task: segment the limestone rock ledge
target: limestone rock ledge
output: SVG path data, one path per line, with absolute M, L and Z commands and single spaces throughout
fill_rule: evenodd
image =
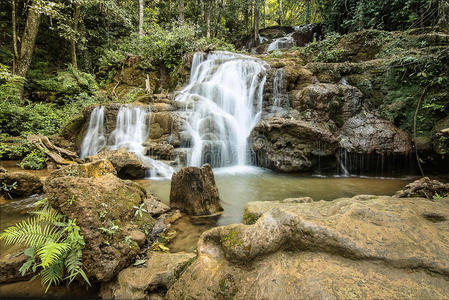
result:
M 203 233 L 198 244 L 198 259 L 182 274 L 180 278 L 168 291 L 166 299 L 209 299 L 216 298 L 251 299 L 297 299 L 400 298 L 439 299 L 447 297 L 449 291 L 449 205 L 420 198 L 401 199 L 384 196 L 355 196 L 357 197 L 309 203 L 272 202 L 269 207 L 260 202 L 256 205 L 250 203 L 255 223 L 251 225 L 237 224 L 215 228 Z

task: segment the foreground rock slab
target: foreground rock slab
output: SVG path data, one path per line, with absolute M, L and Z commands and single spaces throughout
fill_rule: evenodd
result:
M 194 259 L 196 255 L 192 253 L 181 252 L 177 253 L 168 253 L 150 252 L 149 257 L 144 266 L 136 267 L 132 267 L 122 270 L 118 275 L 116 280 L 102 285 L 100 296 L 104 299 L 142 299 L 146 298 L 153 293 L 162 297 L 165 291 L 173 285 L 179 275 L 185 268 Z
M 173 174 L 171 183 L 170 200 L 170 207 L 178 209 L 190 215 L 198 216 L 201 215 L 210 215 L 222 212 L 223 210 L 220 201 L 218 190 L 216 186 L 213 172 L 211 166 L 208 164 L 204 164 L 201 168 L 191 167 L 182 168 L 179 172 Z
M 252 207 L 253 214 L 257 216 L 254 225 L 241 224 L 215 228 L 203 233 L 198 244 L 198 258 L 182 275 L 167 293 L 167 299 L 203 299 L 222 298 L 245 299 L 311 299 L 386 298 L 439 299 L 446 298 L 449 293 L 449 205 L 420 198 L 401 199 L 384 196 L 367 196 L 309 203 L 278 202 L 271 208 L 259 205 L 262 211 L 257 211 L 256 206 Z
M 9 187 L 15 186 L 15 188 L 11 188 L 7 196 L 16 197 L 24 197 L 43 192 L 43 185 L 41 181 L 37 175 L 32 174 L 25 172 L 7 172 L 5 173 L 0 173 L 0 184 L 4 184 Z
M 121 270 L 129 264 L 133 258 L 139 251 L 139 244 L 143 243 L 142 234 L 136 231 L 151 232 L 154 222 L 150 214 L 144 212 L 137 214 L 135 209 L 144 205 L 144 200 L 147 196 L 145 190 L 135 182 L 120 179 L 111 173 L 98 176 L 98 172 L 88 173 L 73 172 L 76 176 L 70 176 L 70 168 L 77 170 L 92 167 L 92 165 L 87 164 L 76 167 L 71 166 L 62 171 L 66 176 L 57 177 L 53 174 L 45 181 L 45 191 L 52 206 L 70 218 L 75 219 L 86 242 L 86 246 L 83 252 L 83 262 L 87 275 L 95 281 L 109 281 Z M 102 161 L 103 167 L 112 166 L 108 161 Z

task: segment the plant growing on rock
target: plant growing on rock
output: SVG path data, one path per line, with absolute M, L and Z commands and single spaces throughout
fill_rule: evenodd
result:
M 46 293 L 51 285 L 59 285 L 63 280 L 67 280 L 69 284 L 76 278 L 80 276 L 90 285 L 90 283 L 84 271 L 81 260 L 82 256 L 82 251 L 85 245 L 84 239 L 80 232 L 80 228 L 77 226 L 76 221 L 68 218 L 53 208 L 48 203 L 46 198 L 38 202 L 37 206 L 41 208 L 33 212 L 33 216 L 17 224 L 6 229 L 0 236 L 0 240 L 4 240 L 7 245 L 14 244 L 25 244 L 28 248 L 24 252 L 29 258 L 20 269 L 21 274 L 24 275 L 31 269 L 35 274 L 32 280 L 41 275 L 42 285 L 46 285 Z

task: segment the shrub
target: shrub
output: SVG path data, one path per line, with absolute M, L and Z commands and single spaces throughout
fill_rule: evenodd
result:
M 19 166 L 24 169 L 31 169 L 35 170 L 42 169 L 44 168 L 46 164 L 46 160 L 47 156 L 45 151 L 39 149 L 35 149 L 37 150 L 34 150 L 30 153 L 20 162 Z

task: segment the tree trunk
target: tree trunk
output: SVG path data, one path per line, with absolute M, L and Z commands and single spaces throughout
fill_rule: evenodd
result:
M 139 18 L 138 31 L 139 37 L 140 39 L 143 35 L 143 28 L 144 10 L 144 0 L 139 0 Z
M 259 1 L 261 0 L 255 0 L 254 7 L 254 45 L 257 46 L 259 45 L 259 26 L 260 12 L 260 8 Z
M 250 5 L 249 0 L 246 0 L 246 8 L 244 14 L 244 20 L 246 28 L 246 33 L 249 33 L 249 19 Z
M 184 22 L 184 0 L 180 0 L 179 9 L 179 20 L 182 25 Z
M 311 0 L 306 0 L 306 24 L 310 24 L 311 22 Z
M 34 0 L 28 10 L 27 18 L 21 42 L 20 52 L 16 62 L 16 69 L 14 74 L 19 76 L 26 77 L 31 61 L 35 45 L 35 40 L 38 32 L 40 21 L 40 12 L 34 9 L 33 5 L 38 1 Z M 23 85 L 20 89 L 23 91 Z
M 14 55 L 13 60 L 13 64 L 12 73 L 15 74 L 16 70 L 16 65 L 19 54 L 18 53 L 17 42 L 17 38 L 16 19 L 16 5 L 15 1 L 17 0 L 13 0 L 11 1 L 12 7 L 12 12 L 11 10 L 12 16 L 12 31 L 13 47 Z
M 207 29 L 206 33 L 206 37 L 209 38 L 211 37 L 211 23 L 210 25 L 211 14 L 210 9 L 211 11 L 210 3 L 211 5 L 210 0 L 208 0 L 207 3 L 207 7 L 205 8 L 206 14 L 206 25 Z
M 74 4 L 73 24 L 73 33 L 71 41 L 72 62 L 72 66 L 76 69 L 78 68 L 77 63 L 76 44 L 76 37 L 78 30 L 78 26 L 80 14 L 80 5 L 78 4 Z
M 281 0 L 279 0 L 279 26 L 282 26 L 283 12 L 283 1 Z

